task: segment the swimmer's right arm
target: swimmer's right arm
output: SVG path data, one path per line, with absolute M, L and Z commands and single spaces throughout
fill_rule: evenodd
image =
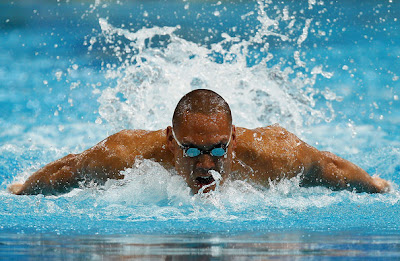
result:
M 66 191 L 71 188 L 78 186 L 79 178 L 78 163 L 78 159 L 79 155 L 70 154 L 64 157 L 45 166 L 41 169 L 36 172 L 26 180 L 24 184 L 17 183 L 13 184 L 8 188 L 11 193 L 19 195 L 44 194 L 54 194 Z
M 153 159 L 168 166 L 172 166 L 172 157 L 166 148 L 165 130 L 152 131 L 134 130 L 123 130 L 111 136 L 89 149 L 79 154 L 71 154 L 49 164 L 36 172 L 22 184 L 13 184 L 8 188 L 11 193 L 20 195 L 43 194 L 56 194 L 66 192 L 79 185 L 83 181 L 93 181 L 102 183 L 110 179 L 119 179 L 123 178 L 123 174 L 119 173 L 124 169 L 132 166 L 137 156 L 140 155 L 144 158 L 149 159 Z
M 31 175 L 23 184 L 17 183 L 10 185 L 8 189 L 12 194 L 23 195 L 46 194 L 44 195 L 63 193 L 79 186 L 79 183 L 85 179 L 104 182 L 109 178 L 117 179 L 121 177 L 119 172 L 128 166 L 128 162 L 124 160 L 125 157 L 119 148 L 121 138 L 119 133 L 113 135 L 91 148 L 79 154 L 70 154 L 45 166 Z

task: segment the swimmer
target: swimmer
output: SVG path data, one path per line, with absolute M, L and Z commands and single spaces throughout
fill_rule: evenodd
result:
M 388 182 L 376 176 L 372 177 L 358 166 L 329 152 L 320 151 L 304 142 L 282 127 L 275 125 L 253 129 L 234 127 L 229 106 L 221 96 L 211 90 L 199 89 L 188 93 L 179 102 L 173 114 L 172 125 L 164 129 L 155 131 L 135 130 L 124 130 L 112 135 L 93 147 L 79 154 L 70 154 L 45 166 L 31 175 L 24 184 L 13 184 L 8 187 L 9 191 L 17 195 L 52 194 L 67 192 L 86 181 L 93 181 L 101 184 L 110 179 L 123 179 L 122 170 L 133 167 L 137 157 L 154 160 L 167 169 L 174 169 L 186 182 L 194 194 L 214 190 L 217 183 L 222 184 L 228 180 L 238 179 L 268 187 L 270 182 L 300 176 L 301 186 L 325 186 L 334 190 L 347 190 L 359 192 L 378 193 L 388 192 L 390 186 Z

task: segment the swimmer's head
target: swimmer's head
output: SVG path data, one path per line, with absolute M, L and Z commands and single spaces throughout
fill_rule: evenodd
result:
M 195 194 L 204 186 L 211 184 L 214 180 L 211 170 L 219 172 L 222 177 L 222 182 L 231 171 L 233 149 L 236 145 L 236 139 L 235 128 L 232 124 L 232 118 L 229 106 L 225 100 L 218 94 L 210 90 L 200 89 L 188 93 L 180 100 L 175 110 L 172 122 L 174 127 L 168 127 L 167 132 L 168 146 L 174 156 L 176 170 L 186 181 Z M 209 189 L 213 189 L 212 185 Z

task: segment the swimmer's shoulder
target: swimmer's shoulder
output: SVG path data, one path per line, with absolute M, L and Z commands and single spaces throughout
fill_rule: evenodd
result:
M 269 126 L 256 128 L 255 129 L 237 128 L 237 145 L 239 150 L 251 150 L 251 151 L 267 155 L 275 154 L 278 155 L 285 155 L 290 152 L 298 151 L 307 145 L 294 134 L 277 124 L 274 124 Z
M 171 153 L 167 147 L 166 129 L 161 129 L 156 131 L 140 130 L 123 130 L 110 136 L 106 142 L 114 149 L 116 153 L 120 153 L 124 157 L 134 158 L 138 156 L 144 159 L 151 159 L 157 162 L 164 163 L 168 165 L 172 165 L 173 158 Z
M 278 139 L 282 140 L 284 139 L 297 137 L 295 135 L 279 125 L 280 124 L 274 124 L 264 127 L 260 127 L 253 129 L 249 129 L 242 127 L 237 127 L 236 130 L 238 138 L 248 140 L 261 142 L 259 141 L 267 141 L 273 139 Z
M 293 134 L 286 129 L 281 126 L 278 123 L 264 127 L 260 127 L 253 130 L 259 133 L 266 134 L 274 136 L 278 136 L 285 137 Z
M 166 129 L 162 129 L 154 131 L 145 130 L 139 129 L 126 129 L 118 132 L 110 136 L 105 140 L 109 143 L 125 144 L 129 142 L 130 143 L 141 143 L 145 141 L 150 142 L 157 142 L 164 141 L 166 138 Z
M 240 173 L 247 173 L 244 177 L 258 183 L 263 184 L 270 179 L 275 180 L 279 179 L 283 173 L 286 173 L 293 168 L 292 160 L 288 156 L 288 152 L 292 150 L 284 144 L 284 137 L 290 135 L 290 132 L 277 124 L 253 129 L 241 128 L 236 128 L 237 138 L 235 153 L 236 157 L 234 162 L 233 169 Z
M 308 148 L 308 145 L 302 141 L 294 134 L 277 124 L 253 129 L 238 128 L 237 136 L 236 159 L 239 164 L 235 164 L 234 169 L 241 171 L 246 168 L 251 170 L 252 175 L 247 177 L 257 182 L 267 181 L 268 179 L 277 180 L 285 176 L 289 178 L 297 175 L 302 168 L 309 166 L 311 152 Z
M 159 149 L 159 150 L 163 147 L 166 142 L 165 129 L 163 130 L 152 131 L 142 130 L 122 130 L 108 137 L 87 151 L 96 151 L 103 152 L 116 155 L 120 157 L 143 154 L 153 150 Z

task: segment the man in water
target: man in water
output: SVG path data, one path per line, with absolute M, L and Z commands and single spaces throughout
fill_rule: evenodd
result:
M 320 151 L 304 142 L 280 126 L 276 125 L 250 130 L 232 125 L 232 118 L 229 106 L 223 98 L 213 91 L 201 89 L 186 94 L 179 102 L 174 112 L 171 126 L 158 131 L 124 130 L 109 137 L 93 147 L 79 154 L 70 154 L 43 167 L 26 180 L 25 184 L 13 184 L 8 189 L 15 194 L 55 194 L 69 191 L 83 182 L 92 180 L 101 184 L 110 179 L 123 179 L 121 171 L 133 166 L 137 157 L 154 160 L 168 169 L 175 169 L 178 174 L 184 178 L 194 194 L 200 191 L 207 192 L 215 188 L 216 180 L 222 183 L 229 179 L 238 179 L 266 186 L 272 181 L 299 176 L 301 186 L 325 186 L 335 190 L 347 189 L 359 192 L 380 193 L 390 190 L 388 182 L 378 177 L 372 177 L 358 166 L 329 152 Z

